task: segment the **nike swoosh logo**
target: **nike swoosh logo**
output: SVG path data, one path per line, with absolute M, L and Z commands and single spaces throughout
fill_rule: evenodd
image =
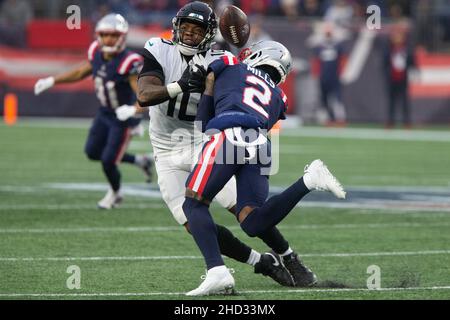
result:
M 149 41 L 148 44 L 149 46 L 153 46 L 154 44 L 153 43 Z
M 277 266 L 281 265 L 280 264 L 274 255 L 270 253 L 266 253 L 271 256 L 273 257 L 271 258 L 273 258 L 275 262 L 274 261 L 273 266 L 277 267 Z

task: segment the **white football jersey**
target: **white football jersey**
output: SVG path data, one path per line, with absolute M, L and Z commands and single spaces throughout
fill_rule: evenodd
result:
M 149 107 L 150 120 L 149 131 L 153 147 L 164 150 L 171 150 L 184 148 L 194 143 L 200 143 L 203 138 L 203 134 L 198 130 L 194 130 L 194 122 L 197 111 L 198 104 L 201 97 L 200 93 L 188 93 L 180 93 L 176 98 L 168 100 L 160 104 Z M 164 85 L 178 81 L 181 77 L 184 71 L 189 65 L 178 49 L 175 43 L 161 38 L 152 38 L 145 43 L 145 49 L 152 54 L 162 67 L 165 79 Z M 209 50 L 205 53 L 202 52 L 205 71 L 210 63 L 224 55 L 233 55 L 229 52 L 220 50 Z

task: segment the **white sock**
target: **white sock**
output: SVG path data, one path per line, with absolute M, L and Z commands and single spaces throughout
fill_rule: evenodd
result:
M 138 166 L 142 166 L 144 162 L 145 156 L 143 155 L 135 155 L 135 164 Z
M 311 179 L 309 174 L 307 173 L 306 172 L 303 176 L 303 181 L 305 185 L 310 191 L 314 189 L 313 186 L 312 182 L 309 180 Z
M 251 265 L 253 266 L 260 261 L 261 255 L 260 253 L 252 249 L 249 257 L 246 263 Z
M 290 247 L 283 253 L 279 255 L 283 257 L 288 255 L 294 252 L 293 251 L 291 248 L 291 247 Z

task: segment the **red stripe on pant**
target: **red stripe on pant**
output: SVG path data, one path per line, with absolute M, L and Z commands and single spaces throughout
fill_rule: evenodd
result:
M 225 134 L 223 131 L 218 137 L 219 140 L 211 154 L 211 156 L 208 162 L 206 171 L 204 175 L 200 184 L 198 192 L 199 196 L 202 196 L 204 189 L 209 178 L 213 167 L 214 165 L 216 156 L 218 151 L 223 144 Z
M 199 193 L 201 195 L 211 172 L 217 152 L 217 151 L 221 146 L 224 139 L 224 132 L 213 136 L 210 141 L 206 144 L 203 150 L 202 155 L 199 161 L 195 167 L 193 176 L 192 177 L 188 184 L 188 188 Z M 199 178 L 201 179 L 199 189 L 195 191 L 194 187 Z M 204 166 L 206 162 L 207 167 L 203 174 L 199 177 L 201 171 Z M 208 157 L 208 153 L 215 143 L 215 146 Z
M 131 138 L 131 129 L 129 128 L 127 128 L 124 133 L 122 143 L 119 149 L 119 151 L 115 159 L 114 163 L 116 164 L 120 163 L 127 148 Z

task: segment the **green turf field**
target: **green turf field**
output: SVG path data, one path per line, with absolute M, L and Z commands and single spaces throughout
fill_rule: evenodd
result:
M 283 288 L 269 279 L 253 273 L 252 267 L 226 259 L 227 265 L 235 270 L 237 296 L 198 298 L 203 299 L 276 299 L 290 300 L 319 299 L 450 299 L 450 131 L 440 130 L 387 131 L 380 129 L 345 129 L 302 128 L 284 130 L 280 140 L 280 171 L 271 180 L 272 186 L 285 187 L 301 176 L 305 164 L 316 158 L 324 160 L 349 191 L 348 200 L 336 202 L 330 197 L 306 197 L 304 206 L 296 208 L 280 226 L 292 247 L 302 254 L 305 262 L 321 279 L 317 287 L 305 289 Z M 99 164 L 87 160 L 82 152 L 89 122 L 54 119 L 50 122 L 25 120 L 12 127 L 0 126 L 0 299 L 185 299 L 183 293 L 198 286 L 204 267 L 200 253 L 189 235 L 178 226 L 156 192 L 157 185 L 145 186 L 141 173 L 134 167 L 122 166 L 123 184 L 128 190 L 122 208 L 109 211 L 98 211 L 95 203 L 105 194 L 106 184 Z M 261 252 L 267 249 L 261 241 L 246 236 L 239 228 L 233 217 L 221 208 L 213 206 L 215 220 L 231 228 L 237 236 Z M 381 290 L 367 290 L 368 267 L 372 265 L 379 266 L 381 274 Z M 75 264 L 81 271 L 81 289 L 68 289 L 66 282 L 71 275 L 66 270 Z M 135 139 L 129 149 L 134 152 L 151 152 L 147 137 Z M 134 190 L 145 191 L 152 188 L 152 196 L 134 194 Z

